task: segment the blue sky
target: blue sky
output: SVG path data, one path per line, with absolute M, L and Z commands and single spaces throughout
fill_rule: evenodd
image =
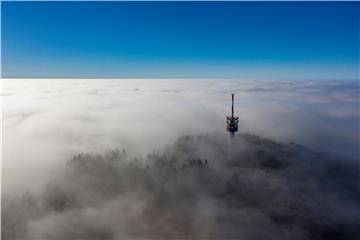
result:
M 187 2 L 6 2 L 2 2 L 2 77 L 63 77 L 80 78 L 84 77 L 163 78 L 236 78 L 269 79 L 358 79 L 360 7 L 359 2 Z

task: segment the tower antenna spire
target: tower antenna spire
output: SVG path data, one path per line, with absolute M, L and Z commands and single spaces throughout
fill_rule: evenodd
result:
M 232 95 L 232 111 L 231 118 L 234 118 L 234 93 L 230 94 Z

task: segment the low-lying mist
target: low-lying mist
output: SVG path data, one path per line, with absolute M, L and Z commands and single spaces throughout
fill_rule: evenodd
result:
M 4 79 L 3 84 L 2 153 L 2 239 L 209 239 L 359 239 L 360 194 L 359 183 L 359 85 L 357 81 L 278 81 L 150 79 L 111 80 L 65 79 Z M 225 130 L 225 119 L 230 110 L 230 92 L 235 92 L 235 112 L 240 118 L 238 134 L 232 144 Z
M 85 153 L 76 155 L 67 162 L 65 170 L 47 183 L 43 190 L 35 194 L 29 193 L 14 199 L 3 198 L 2 213 L 2 239 L 191 239 L 342 239 L 359 239 L 360 194 L 358 168 L 356 163 L 323 155 L 296 144 L 281 144 L 252 135 L 243 134 L 236 137 L 232 143 L 227 141 L 227 135 L 217 134 L 207 134 L 196 136 L 184 136 L 161 152 L 154 152 L 142 158 L 132 158 L 123 150 L 114 150 L 99 154 L 91 154 Z

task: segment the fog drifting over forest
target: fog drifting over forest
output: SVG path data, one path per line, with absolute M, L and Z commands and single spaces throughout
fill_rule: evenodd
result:
M 9 219 L 3 227 L 9 239 L 17 237 L 30 238 L 183 238 L 242 237 L 246 239 L 310 239 L 325 239 L 330 232 L 337 239 L 351 239 L 356 236 L 356 217 L 359 212 L 359 192 L 356 168 L 359 157 L 359 86 L 357 81 L 283 81 L 147 79 L 93 79 L 89 80 L 61 79 L 4 79 L 3 84 L 3 104 L 2 215 Z M 235 113 L 240 116 L 239 129 L 240 133 L 230 155 L 228 137 L 225 131 L 225 118 L 230 109 L 230 92 L 235 92 Z M 261 230 L 250 228 L 254 223 L 262 225 Z M 71 224 L 80 224 L 80 229 L 72 229 Z M 17 218 L 19 209 L 26 213 Z M 328 202 L 321 208 L 317 207 L 323 202 Z M 345 229 L 334 229 L 338 224 Z M 263 138 L 282 142 L 278 144 Z M 283 204 L 285 209 L 274 208 Z M 303 199 L 302 190 L 308 194 Z

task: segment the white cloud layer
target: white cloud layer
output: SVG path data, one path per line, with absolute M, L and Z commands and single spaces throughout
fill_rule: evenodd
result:
M 225 118 L 230 109 L 230 93 L 235 92 L 235 110 L 240 118 L 239 131 L 253 133 L 266 137 L 285 142 L 293 141 L 321 151 L 336 153 L 353 159 L 358 159 L 359 131 L 359 86 L 357 81 L 262 81 L 239 80 L 127 79 L 118 80 L 112 79 L 3 79 L 3 114 L 2 118 L 3 150 L 3 192 L 10 192 L 40 187 L 44 180 L 55 175 L 70 157 L 80 152 L 100 152 L 116 148 L 125 148 L 133 154 L 142 155 L 172 143 L 181 135 L 220 132 L 225 131 Z

